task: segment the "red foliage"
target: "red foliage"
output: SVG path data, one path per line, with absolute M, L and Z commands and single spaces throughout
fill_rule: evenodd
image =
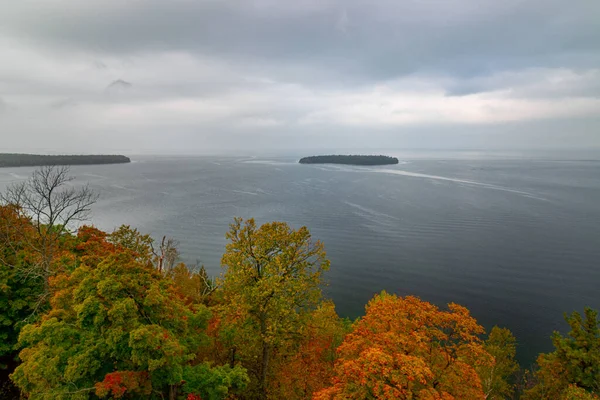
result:
M 108 234 L 92 226 L 83 226 L 79 228 L 77 235 L 78 243 L 75 249 L 80 256 L 82 261 L 87 264 L 93 266 L 97 265 L 101 259 L 117 251 L 117 248 L 106 240 Z
M 103 381 L 95 384 L 97 397 L 102 397 L 111 396 L 115 398 L 121 398 L 127 391 L 143 394 L 149 394 L 151 391 L 151 386 L 148 373 L 144 371 L 140 372 L 130 371 L 117 371 L 106 375 Z

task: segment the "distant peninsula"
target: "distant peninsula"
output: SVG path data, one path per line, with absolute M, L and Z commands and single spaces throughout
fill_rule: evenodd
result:
M 0 167 L 14 167 L 37 166 L 64 165 L 82 165 L 105 164 L 109 164 L 130 163 L 131 161 L 128 157 L 121 155 L 45 155 L 27 154 L 5 153 L 0 153 Z
M 398 164 L 399 162 L 398 158 L 381 155 L 324 155 L 320 156 L 314 156 L 301 158 L 299 161 L 300 164 L 334 164 L 357 165 L 363 166 L 380 165 L 387 165 Z

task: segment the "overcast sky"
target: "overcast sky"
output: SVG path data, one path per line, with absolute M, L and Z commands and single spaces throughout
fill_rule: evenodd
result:
M 491 149 L 530 148 L 600 148 L 600 0 L 235 0 L 0 0 L 0 151 L 40 152 L 213 153 L 345 148 L 468 148 Z

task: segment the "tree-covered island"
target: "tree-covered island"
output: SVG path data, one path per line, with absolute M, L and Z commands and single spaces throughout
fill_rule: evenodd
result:
M 131 161 L 128 157 L 121 155 L 46 155 L 28 154 L 6 153 L 0 153 L 0 167 L 13 167 L 36 166 L 69 165 L 82 165 L 105 164 L 109 164 L 130 163 Z
M 300 164 L 334 164 L 357 165 L 365 166 L 376 165 L 389 165 L 398 164 L 399 162 L 398 158 L 382 155 L 324 155 L 320 156 L 314 156 L 301 158 L 299 161 Z

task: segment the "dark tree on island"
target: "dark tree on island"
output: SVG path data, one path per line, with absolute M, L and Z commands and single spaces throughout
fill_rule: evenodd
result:
M 128 157 L 121 155 L 44 155 L 26 154 L 4 153 L 0 153 L 0 167 L 42 166 L 65 165 L 81 165 L 104 164 L 130 163 L 131 161 Z
M 398 158 L 381 155 L 325 155 L 323 156 L 317 156 L 305 157 L 299 160 L 299 163 L 304 164 L 335 164 L 358 165 L 386 165 L 399 164 Z

